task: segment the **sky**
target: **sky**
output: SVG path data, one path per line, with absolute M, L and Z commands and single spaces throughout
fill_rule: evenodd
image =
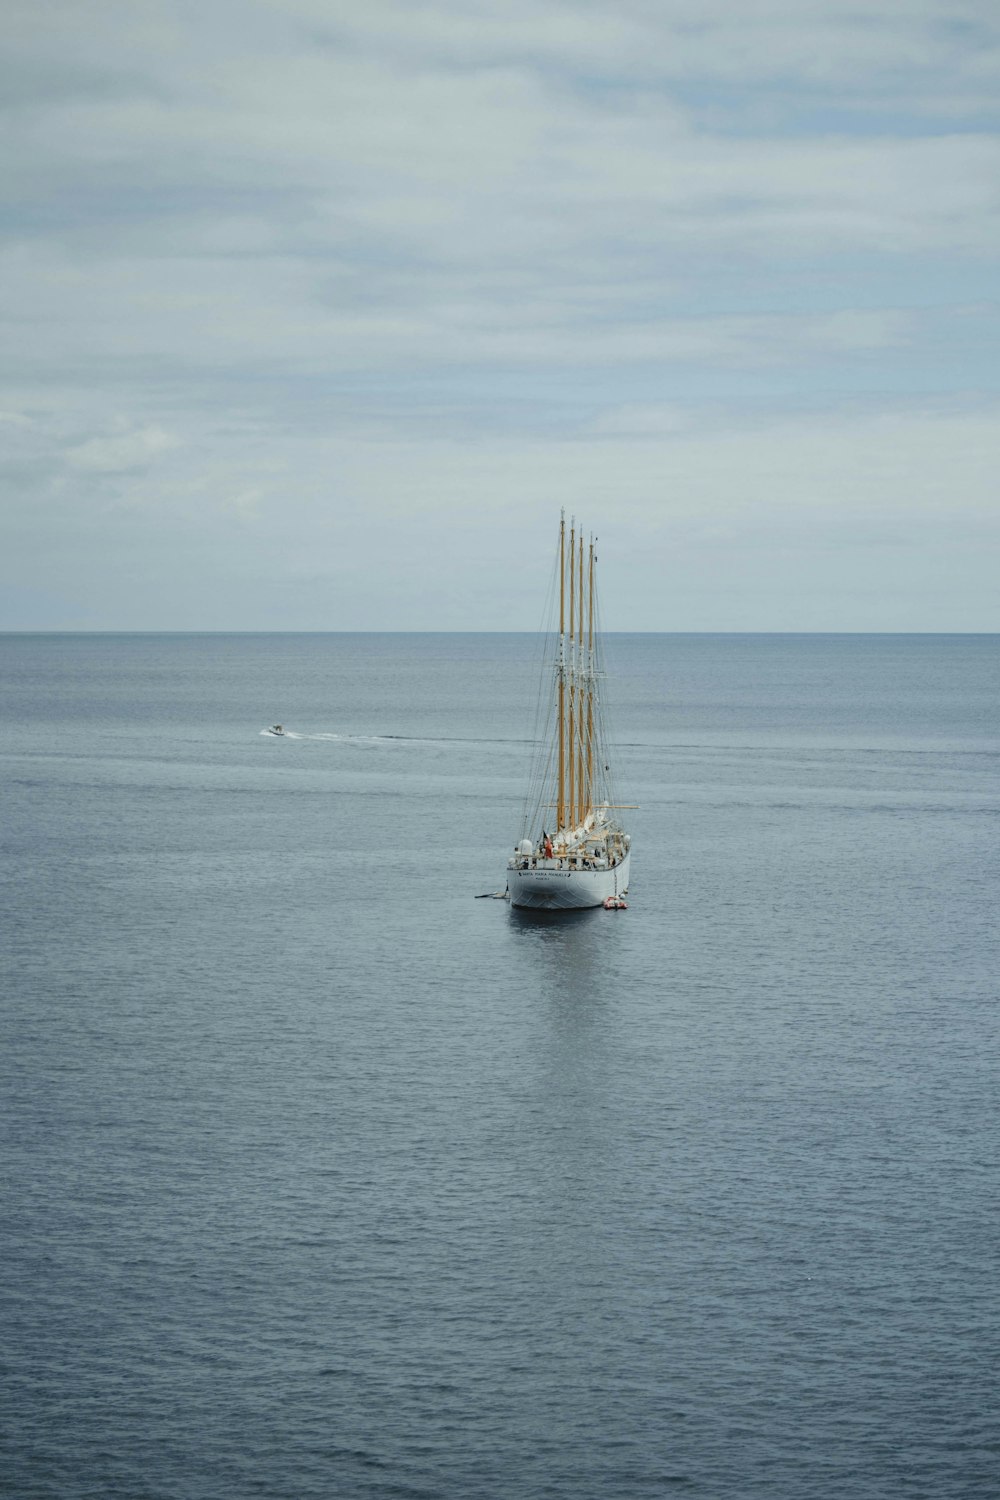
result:
M 663 631 L 997 631 L 1000 599 L 1000 6 L 989 0 L 355 0 L 6 0 L 1 68 L 0 630 L 535 630 L 541 621 L 561 508 L 598 536 L 603 620 L 609 629 Z

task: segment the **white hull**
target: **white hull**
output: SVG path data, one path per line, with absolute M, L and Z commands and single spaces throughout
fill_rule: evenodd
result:
M 628 887 L 630 856 L 627 852 L 620 863 L 613 869 L 569 868 L 557 859 L 537 859 L 530 868 L 508 867 L 508 889 L 512 905 L 523 908 L 565 910 L 602 906 L 607 897 L 624 894 Z

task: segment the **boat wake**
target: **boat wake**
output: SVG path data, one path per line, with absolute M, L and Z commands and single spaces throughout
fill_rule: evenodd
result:
M 376 735 L 325 733 L 305 733 L 283 728 L 279 735 L 272 729 L 263 729 L 259 732 L 262 737 L 277 737 L 299 741 L 312 741 L 364 746 L 392 746 L 415 745 L 424 746 L 437 745 L 445 742 L 441 741 L 398 735 Z

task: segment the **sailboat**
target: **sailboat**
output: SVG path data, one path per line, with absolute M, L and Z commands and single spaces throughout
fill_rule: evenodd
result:
M 531 791 L 526 799 L 521 837 L 507 866 L 507 889 L 513 906 L 522 908 L 569 909 L 602 906 L 622 908 L 629 881 L 631 839 L 620 823 L 612 786 L 609 755 L 598 685 L 603 676 L 596 606 L 596 552 L 593 538 L 586 543 L 573 520 L 568 535 L 564 513 L 560 520 L 554 596 L 558 594 L 558 631 L 551 679 L 543 699 L 545 706 Z

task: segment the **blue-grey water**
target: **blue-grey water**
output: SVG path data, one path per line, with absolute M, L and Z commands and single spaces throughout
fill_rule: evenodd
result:
M 611 708 L 634 843 L 629 911 L 532 920 L 478 894 L 497 889 L 518 830 L 536 695 L 537 643 L 520 636 L 240 636 L 0 637 L 3 1000 L 0 1488 L 5 1496 L 183 1500 L 471 1497 L 937 1500 L 1000 1494 L 998 879 L 1000 860 L 1000 637 L 619 636 L 608 639 Z M 300 738 L 261 735 L 277 719 Z

